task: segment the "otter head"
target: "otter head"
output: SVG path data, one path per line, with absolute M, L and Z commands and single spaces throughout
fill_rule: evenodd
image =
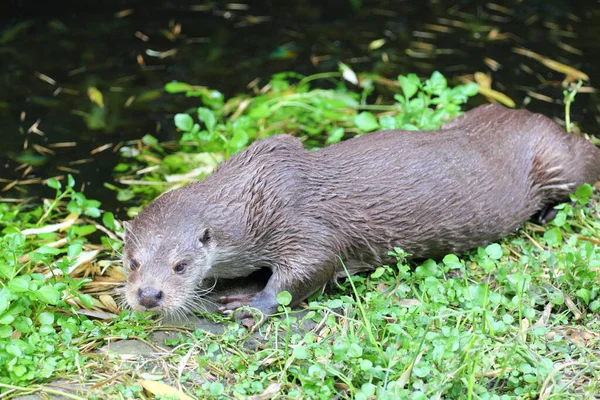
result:
M 194 309 L 198 308 L 201 294 L 198 289 L 203 279 L 209 276 L 216 248 L 216 242 L 211 228 L 198 223 L 197 219 L 189 216 L 187 221 L 176 218 L 162 218 L 156 215 L 156 210 L 150 210 L 143 212 L 131 222 L 125 222 L 125 243 L 123 251 L 123 262 L 127 277 L 125 288 L 125 299 L 132 309 L 138 311 L 153 311 L 169 315 L 182 315 Z

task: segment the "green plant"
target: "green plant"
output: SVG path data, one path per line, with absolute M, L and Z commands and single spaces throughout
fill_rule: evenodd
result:
M 600 324 L 596 315 L 600 307 L 599 205 L 590 185 L 581 186 L 572 197 L 572 204 L 561 204 L 556 218 L 547 226 L 526 225 L 519 234 L 460 256 L 448 255 L 441 260 L 410 261 L 402 249 L 390 249 L 395 261 L 368 274 L 352 276 L 309 298 L 305 309 L 288 309 L 289 293 L 279 294 L 281 318 L 266 321 L 258 338 L 237 322 L 215 316 L 225 327 L 222 333 L 169 327 L 161 328 L 143 316 L 125 310 L 107 322 L 92 321 L 75 312 L 92 306 L 101 310 L 98 293 L 84 294 L 94 282 L 72 268 L 88 253 L 98 251 L 93 261 L 99 275 L 121 270 L 112 261 L 121 247 L 119 222 L 97 202 L 76 191 L 72 177 L 64 185 L 53 179 L 49 183 L 57 195 L 39 205 L 0 203 L 0 390 L 2 395 L 40 391 L 56 395 L 56 390 L 38 383 L 61 376 L 95 384 L 78 398 L 141 397 L 145 389 L 139 380 L 162 381 L 196 398 L 223 398 L 394 399 L 465 398 L 469 399 L 566 398 L 593 396 L 600 388 Z M 412 74 L 380 89 L 376 75 L 360 75 L 360 87 L 348 86 L 340 78 L 348 70 L 310 77 L 282 73 L 254 95 L 239 95 L 226 101 L 218 91 L 172 82 L 166 90 L 198 98 L 201 107 L 177 115 L 175 122 L 184 137 L 179 143 L 160 143 L 148 134 L 136 145 L 123 147 L 124 162 L 114 168 L 124 186 L 111 186 L 122 201 L 142 198 L 135 206 L 148 202 L 160 192 L 211 172 L 217 163 L 254 140 L 284 131 L 302 136 L 310 149 L 379 128 L 430 129 L 459 114 L 459 107 L 473 92 L 474 86 L 449 87 L 437 72 L 423 83 Z M 153 357 L 117 357 L 90 351 L 107 342 L 128 338 L 148 342 L 154 332 L 165 328 L 172 333 Z M 387 104 L 367 104 L 376 92 L 382 98 L 390 90 L 394 95 Z M 317 90 L 312 85 L 318 80 L 326 80 Z
M 56 198 L 41 205 L 30 208 L 25 205 L 0 203 L 0 224 L 2 231 L 0 244 L 0 383 L 34 382 L 46 379 L 56 374 L 75 370 L 77 364 L 82 362 L 82 357 L 72 343 L 82 339 L 83 332 L 93 330 L 92 322 L 74 315 L 73 310 L 81 306 L 92 307 L 92 297 L 79 291 L 90 279 L 76 279 L 70 276 L 73 266 L 83 258 L 89 235 L 96 231 L 96 225 L 79 218 L 100 217 L 99 202 L 87 199 L 83 194 L 74 190 L 74 179 L 69 175 L 67 187 L 61 192 L 61 184 L 53 178 L 47 184 L 56 190 Z M 67 217 L 62 223 L 48 224 L 63 217 Z M 105 220 L 110 221 L 111 213 L 105 213 Z
M 361 77 L 361 86 L 347 86 L 340 73 L 329 73 L 305 77 L 295 73 L 277 73 L 263 89 L 252 95 L 237 95 L 225 101 L 223 95 L 217 91 L 180 82 L 172 82 L 165 85 L 166 92 L 199 99 L 201 106 L 175 115 L 175 126 L 183 133 L 176 150 L 167 152 L 151 135 L 144 136 L 139 145 L 122 147 L 121 152 L 127 161 L 114 167 L 118 177 L 127 187 L 106 185 L 116 191 L 118 200 L 127 201 L 141 197 L 145 203 L 169 188 L 184 184 L 193 178 L 200 178 L 211 172 L 218 162 L 247 146 L 252 141 L 279 133 L 287 133 L 303 137 L 306 147 L 313 148 L 337 142 L 347 137 L 379 129 L 435 129 L 443 123 L 460 114 L 460 105 L 477 93 L 477 85 L 471 84 L 448 87 L 446 79 L 438 72 L 434 72 L 430 78 L 421 82 L 416 75 L 400 76 L 396 83 L 386 88 L 393 93 L 396 101 L 389 104 L 370 105 L 365 102 L 375 89 L 376 76 L 368 73 Z M 312 87 L 316 82 L 323 82 L 321 86 L 333 87 L 328 89 Z M 138 211 L 137 207 L 129 210 L 132 217 Z M 148 171 L 141 176 L 133 173 L 139 171 Z
M 568 89 L 563 91 L 565 107 L 565 119 L 566 131 L 570 133 L 572 129 L 572 125 L 571 121 L 570 110 L 571 105 L 574 101 L 576 95 L 579 91 L 583 84 L 583 80 L 578 80 L 577 84 L 571 85 Z

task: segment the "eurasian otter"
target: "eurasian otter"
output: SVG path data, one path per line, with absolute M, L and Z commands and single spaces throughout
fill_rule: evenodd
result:
M 396 245 L 417 258 L 438 258 L 448 253 L 458 253 L 495 241 L 515 231 L 522 223 L 547 206 L 569 199 L 568 195 L 585 182 L 594 183 L 600 174 L 600 150 L 583 138 L 568 134 L 549 118 L 523 110 L 509 110 L 497 105 L 486 105 L 468 112 L 435 131 L 380 131 L 355 138 L 312 152 L 304 149 L 299 139 L 286 135 L 279 135 L 256 142 L 220 165 L 211 176 L 160 196 L 127 225 L 124 261 L 127 270 L 126 299 L 133 309 L 176 314 L 193 310 L 204 291 L 203 280 L 210 278 L 239 278 L 263 268 L 271 269 L 272 274 L 263 290 L 257 293 L 222 298 L 225 311 L 249 304 L 269 315 L 277 310 L 276 295 L 282 291 L 291 292 L 294 306 L 337 276 L 344 275 L 340 257 L 351 274 L 388 262 L 387 252 Z

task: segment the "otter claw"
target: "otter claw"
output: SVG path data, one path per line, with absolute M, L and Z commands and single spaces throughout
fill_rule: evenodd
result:
M 240 308 L 246 306 L 252 306 L 251 302 L 255 296 L 254 294 L 247 295 L 239 294 L 238 295 L 224 296 L 219 299 L 225 305 L 219 307 L 219 311 L 225 315 L 229 316 L 234 315 L 246 329 L 250 330 L 261 325 L 255 319 L 252 313 L 248 310 L 242 310 L 236 311 Z M 260 320 L 264 323 L 264 318 Z
M 232 302 L 244 303 L 246 303 L 242 305 L 249 305 L 250 301 L 254 296 L 254 294 L 237 294 L 233 295 L 225 296 L 220 297 L 220 301 L 223 303 L 234 303 Z
M 233 311 L 244 306 L 250 306 L 253 295 L 243 295 L 239 294 L 239 295 L 224 296 L 219 299 L 224 305 L 218 309 L 222 312 L 229 311 Z
M 218 309 L 222 312 L 229 310 L 234 311 L 242 307 L 246 307 L 246 306 L 258 309 L 266 316 L 274 314 L 277 312 L 278 303 L 274 299 L 270 292 L 261 291 L 261 292 L 249 294 L 239 294 L 221 297 L 220 300 L 224 305 Z M 235 312 L 236 318 L 241 319 L 253 315 L 248 311 Z

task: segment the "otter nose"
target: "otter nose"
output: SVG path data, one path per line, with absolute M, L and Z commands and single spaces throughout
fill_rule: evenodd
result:
M 154 308 L 158 306 L 161 301 L 163 297 L 163 292 L 153 287 L 147 286 L 138 290 L 138 303 L 148 309 Z

